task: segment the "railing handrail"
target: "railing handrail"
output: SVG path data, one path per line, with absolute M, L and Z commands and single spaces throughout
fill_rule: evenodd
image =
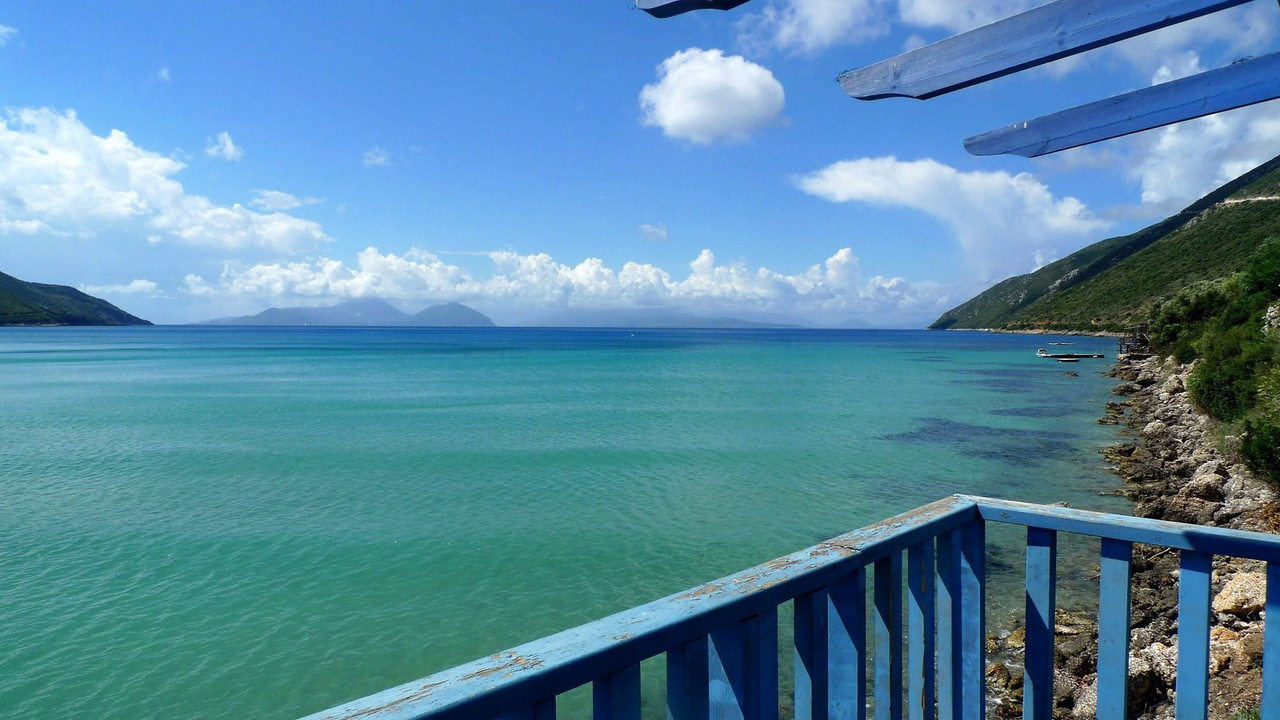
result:
M 976 498 L 955 495 L 831 539 L 811 547 L 712 582 L 425 677 L 309 716 L 303 720 L 336 720 L 343 718 L 449 719 L 492 716 L 546 699 L 694 640 L 723 625 L 752 616 L 831 583 L 841 577 L 977 518 Z
M 1140 543 L 1185 550 L 1272 562 L 1280 560 L 1280 536 L 1270 534 L 1087 511 L 1059 506 L 1048 506 L 975 496 L 956 496 L 973 502 L 984 520 L 1124 541 Z

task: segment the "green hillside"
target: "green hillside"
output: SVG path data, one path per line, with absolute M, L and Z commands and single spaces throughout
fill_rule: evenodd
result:
M 0 272 L 0 326 L 31 325 L 149 325 L 152 323 L 127 313 L 107 302 L 66 286 L 25 282 Z
M 1153 307 L 1190 283 L 1224 277 L 1240 271 L 1265 240 L 1280 237 L 1280 200 L 1249 200 L 1280 195 L 1280 158 L 1276 158 L 1227 184 L 1173 216 L 1133 234 L 1101 241 L 1029 274 L 1007 279 L 943 315 L 929 327 L 933 329 L 987 328 L 1013 330 L 1112 331 L 1147 319 Z

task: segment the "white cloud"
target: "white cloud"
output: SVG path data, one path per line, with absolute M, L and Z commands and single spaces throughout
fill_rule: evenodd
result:
M 704 144 L 744 141 L 754 132 L 780 121 L 785 99 L 784 89 L 770 71 L 739 56 L 726 56 L 718 49 L 706 50 L 691 48 L 674 54 L 658 65 L 658 82 L 645 86 L 639 95 L 644 125 L 660 127 L 667 136 Z
M 205 149 L 206 155 L 230 161 L 239 161 L 243 156 L 243 150 L 235 145 L 231 137 L 228 132 L 224 131 L 217 135 Z
M 171 75 L 169 67 L 166 65 L 162 65 L 157 71 L 155 75 L 156 79 L 167 83 L 171 81 Z
M 791 275 L 764 268 L 749 268 L 741 263 L 719 264 L 710 250 L 704 250 L 690 264 L 684 280 L 652 264 L 628 262 L 615 271 L 598 258 L 587 258 L 573 265 L 561 263 L 545 253 L 526 255 L 504 250 L 487 253 L 494 269 L 488 277 L 477 276 L 426 251 L 414 249 L 401 256 L 367 248 L 352 268 L 338 260 L 323 258 L 294 263 L 261 264 L 245 268 L 226 267 L 216 282 L 191 274 L 185 280 L 185 291 L 201 296 L 269 301 L 375 297 L 409 302 L 451 300 L 476 303 L 491 307 L 549 311 L 571 309 L 679 308 L 693 313 L 789 316 L 821 324 L 840 323 L 852 317 L 875 318 L 878 324 L 919 325 L 932 320 L 955 299 L 937 283 L 912 283 L 902 278 L 864 277 L 851 248 L 843 248 L 824 261 Z
M 386 167 L 392 164 L 389 154 L 379 146 L 378 146 L 364 152 L 362 158 L 363 165 L 366 167 Z
M 812 54 L 834 45 L 859 43 L 886 35 L 895 21 L 905 26 L 917 28 L 942 29 L 952 33 L 962 32 L 1025 10 L 1048 0 L 895 0 L 776 0 L 757 11 L 746 14 L 738 25 L 738 43 L 752 52 L 774 50 Z M 912 36 L 905 44 L 905 49 L 912 49 L 923 43 L 918 36 Z
M 1255 54 L 1272 48 L 1280 31 L 1280 19 L 1276 15 L 1274 6 L 1269 7 L 1265 4 L 1251 3 L 1243 6 L 1223 11 L 1146 34 L 1112 46 L 1112 51 L 1141 74 L 1150 75 L 1169 62 L 1169 58 L 1193 52 L 1203 55 L 1213 51 L 1207 66 L 1214 67 L 1226 64 L 1244 55 Z
M 1141 188 L 1142 207 L 1117 207 L 1109 211 L 1119 217 L 1137 217 L 1148 219 L 1176 212 L 1226 182 L 1280 154 L 1280 118 L 1277 114 L 1278 103 L 1269 102 L 1149 131 L 1088 147 L 1074 149 L 1043 160 L 1048 166 L 1067 171 L 1084 168 L 1104 168 L 1117 170 Z M 1184 51 L 1166 56 L 1163 63 L 1151 71 L 1151 84 L 1158 84 L 1202 72 L 1203 66 L 1199 53 Z
M 256 197 L 250 201 L 250 205 L 259 209 L 269 211 L 277 211 L 293 209 L 306 205 L 322 204 L 322 199 L 310 197 L 300 198 L 288 193 L 280 191 L 259 189 L 255 191 Z
M 1121 142 L 1117 153 L 1128 175 L 1141 184 L 1143 202 L 1171 211 L 1175 210 L 1280 153 L 1280 118 L 1276 113 L 1276 103 L 1271 102 L 1178 124 L 1134 136 Z M 1173 55 L 1152 72 L 1152 85 L 1203 72 L 1200 56 L 1193 50 Z
M 1032 270 L 1044 257 L 1051 257 L 1105 229 L 1109 223 L 1094 216 L 1080 201 L 1070 197 L 1058 198 L 1043 184 L 1028 173 L 1014 175 L 1004 172 L 963 172 L 929 159 L 903 163 L 892 156 L 842 161 L 797 179 L 797 185 L 805 192 L 835 202 L 858 202 L 914 208 L 939 220 L 952 230 L 968 259 L 985 281 Z
M 650 241 L 658 242 L 667 240 L 669 235 L 665 224 L 661 223 L 656 224 L 642 223 L 638 228 L 641 235 L 646 239 Z
M 1280 121 L 1274 102 L 1203 118 L 1145 133 L 1129 139 L 1125 147 L 1128 174 L 1141 184 L 1143 203 L 1159 205 L 1166 211 L 1176 210 L 1235 177 L 1280 154 Z
M 261 264 L 243 269 L 226 266 L 216 286 L 195 275 L 187 276 L 186 285 L 189 292 L 200 295 L 224 295 L 260 298 L 295 297 L 416 299 L 424 297 L 451 297 L 466 291 L 472 281 L 462 269 L 445 263 L 435 256 L 415 249 L 402 256 L 380 254 L 376 248 L 369 247 L 359 254 L 356 267 L 352 268 L 340 261 L 326 258 L 310 259 L 304 262 Z
M 779 4 L 766 5 L 758 12 L 745 15 L 738 25 L 739 41 L 744 47 L 757 51 L 770 48 L 790 52 L 812 53 L 839 43 L 852 43 L 884 35 L 889 29 L 889 0 L 787 0 Z
M 0 47 L 4 47 L 7 43 L 19 34 L 19 32 L 16 28 L 0 25 Z
M 135 279 L 129 283 L 122 285 L 84 285 L 80 287 L 81 291 L 91 295 L 158 295 L 158 284 L 152 281 L 143 279 Z
M 941 28 L 953 33 L 963 32 L 1024 11 L 1034 6 L 1043 4 L 1048 0 L 898 0 L 900 19 L 906 24 L 918 27 Z
M 0 123 L 0 233 L 93 236 L 111 232 L 134 238 L 157 238 L 152 244 L 168 242 L 226 250 L 264 249 L 281 253 L 309 249 L 329 240 L 318 224 L 277 212 L 268 214 L 253 212 L 237 204 L 230 207 L 216 205 L 206 197 L 187 194 L 174 176 L 185 167 L 180 161 L 140 148 L 120 129 L 98 137 L 69 110 L 63 115 L 52 109 L 25 109 L 10 111 Z

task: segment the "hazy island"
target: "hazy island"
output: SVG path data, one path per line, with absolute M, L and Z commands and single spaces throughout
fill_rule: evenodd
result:
M 201 324 L 212 325 L 262 326 L 339 326 L 362 327 L 413 326 L 422 327 L 494 327 L 492 320 L 480 312 L 456 302 L 433 305 L 411 315 L 380 299 L 356 299 L 329 306 L 313 307 L 270 308 L 254 315 L 213 320 Z

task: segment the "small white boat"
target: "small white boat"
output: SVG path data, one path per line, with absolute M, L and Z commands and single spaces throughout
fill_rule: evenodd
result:
M 1103 358 L 1106 356 L 1100 353 L 1096 354 L 1082 353 L 1052 353 L 1042 348 L 1037 351 L 1036 356 L 1061 360 L 1077 360 L 1083 358 Z

